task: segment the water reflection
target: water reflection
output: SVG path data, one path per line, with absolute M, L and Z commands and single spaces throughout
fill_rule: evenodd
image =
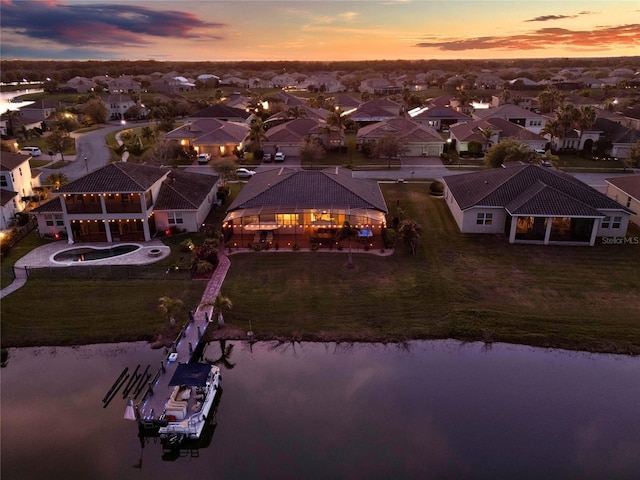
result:
M 10 350 L 7 367 L 2 371 L 2 479 L 57 478 L 183 478 L 194 475 L 219 478 L 585 478 L 637 478 L 640 471 L 640 358 L 598 355 L 495 344 L 491 350 L 483 350 L 482 345 L 453 342 L 413 342 L 403 345 L 256 343 L 250 349 L 247 343 L 226 341 L 208 344 L 203 357 L 223 367 L 223 388 L 210 445 L 200 449 L 198 458 L 188 455 L 171 462 L 163 461 L 160 443 L 139 444 L 136 424 L 122 419 L 125 401 L 117 400 L 103 410 L 101 399 L 125 366 L 156 364 L 163 355 L 144 344 Z

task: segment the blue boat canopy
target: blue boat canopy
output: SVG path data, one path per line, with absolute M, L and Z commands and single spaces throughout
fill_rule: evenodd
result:
M 211 369 L 211 365 L 203 363 L 185 363 L 183 364 L 179 364 L 174 374 L 169 383 L 169 386 L 185 385 L 188 386 L 205 386 Z

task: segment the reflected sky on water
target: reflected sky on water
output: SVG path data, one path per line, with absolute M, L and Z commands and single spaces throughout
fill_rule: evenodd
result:
M 106 409 L 101 400 L 124 367 L 158 365 L 164 352 L 151 350 L 143 343 L 67 348 L 45 348 L 10 350 L 7 367 L 2 370 L 2 479 L 55 478 L 185 478 L 196 474 L 209 478 L 480 478 L 640 478 L 640 358 L 589 354 L 497 344 L 487 350 L 482 344 L 439 341 L 399 345 L 284 344 L 227 342 L 227 368 L 223 368 L 222 391 L 212 443 L 195 458 L 189 456 L 163 462 L 161 445 L 151 440 L 141 449 L 135 423 L 123 419 L 125 402 L 119 394 Z M 207 347 L 204 357 L 212 361 L 221 357 L 221 344 L 215 341 Z

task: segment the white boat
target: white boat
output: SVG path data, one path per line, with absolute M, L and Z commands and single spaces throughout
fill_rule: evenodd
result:
M 219 389 L 221 376 L 219 367 L 204 363 L 185 363 L 178 365 L 169 385 L 174 387 L 165 404 L 164 409 L 158 420 L 158 434 L 160 438 L 170 443 L 178 443 L 185 439 L 198 439 L 201 435 Z

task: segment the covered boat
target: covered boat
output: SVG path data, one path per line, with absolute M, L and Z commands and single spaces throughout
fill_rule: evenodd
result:
M 204 363 L 186 363 L 178 365 L 168 385 L 173 388 L 164 406 L 164 410 L 159 418 L 159 428 L 158 433 L 161 438 L 169 442 L 179 442 L 185 439 L 198 439 L 202 432 L 220 386 L 221 375 L 219 367 Z

